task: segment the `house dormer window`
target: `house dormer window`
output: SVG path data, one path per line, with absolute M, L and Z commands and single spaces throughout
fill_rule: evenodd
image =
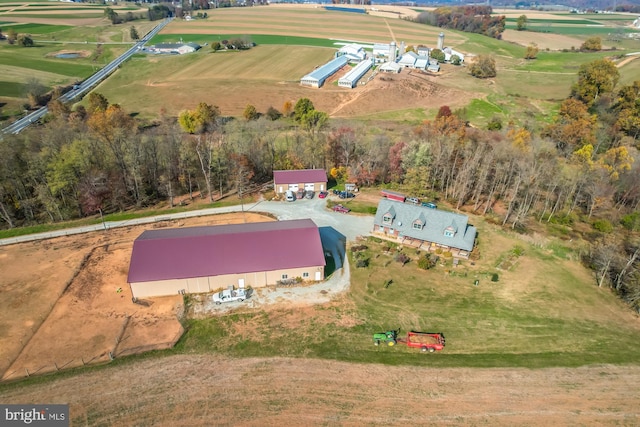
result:
M 448 226 L 450 227 L 445 228 L 444 232 L 444 236 L 447 237 L 454 237 L 456 232 L 454 228 L 452 226 Z
M 426 219 L 423 213 L 421 213 L 418 218 L 415 219 L 412 224 L 412 228 L 416 230 L 422 230 L 424 227 L 426 223 Z
M 388 225 L 392 224 L 396 214 L 392 206 L 382 217 L 383 223 Z

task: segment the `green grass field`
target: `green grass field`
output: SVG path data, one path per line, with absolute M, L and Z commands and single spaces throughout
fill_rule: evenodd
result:
M 57 14 L 55 15 L 57 19 L 62 19 L 73 20 L 78 19 L 97 18 L 101 18 L 105 15 L 103 12 L 99 12 L 95 13 L 91 13 L 75 14 L 74 13 L 64 14 Z M 35 19 L 39 18 L 44 19 L 51 19 L 51 15 L 45 14 L 23 13 L 17 13 L 11 12 L 4 15 L 7 18 L 15 17 L 20 18 L 31 18 Z
M 611 27 L 597 26 L 580 27 L 576 26 L 550 25 L 546 24 L 536 24 L 527 26 L 528 31 L 535 32 L 551 33 L 558 34 L 576 36 L 600 36 L 602 37 L 620 30 L 624 34 L 635 32 L 635 31 L 628 29 L 615 30 Z M 515 28 L 515 24 L 514 26 L 507 25 L 507 28 Z
M 473 267 L 468 261 L 457 267 L 441 256 L 442 264 L 429 271 L 418 270 L 416 249 L 402 249 L 412 260 L 404 266 L 393 260 L 397 249 L 392 243 L 392 254 L 386 254 L 383 249 L 388 243 L 365 242 L 370 263 L 369 268 L 355 268 L 351 257 L 351 288 L 347 297 L 336 303 L 296 313 L 299 309 L 271 311 L 237 312 L 208 319 L 189 321 L 187 332 L 174 351 L 181 352 L 214 352 L 236 357 L 271 356 L 316 357 L 358 362 L 431 366 L 472 366 L 483 367 L 516 366 L 534 368 L 554 366 L 575 366 L 599 363 L 636 363 L 640 344 L 640 332 L 627 309 L 607 290 L 597 288 L 585 270 L 569 258 L 578 258 L 574 251 L 565 247 L 561 251 L 530 246 L 507 234 L 480 223 L 480 258 Z M 393 348 L 373 346 L 371 334 L 400 327 L 401 334 L 409 330 L 444 332 L 448 342 L 445 350 L 435 355 L 426 355 L 400 344 Z M 499 263 L 513 258 L 511 266 L 505 270 L 497 270 Z M 512 255 L 516 246 L 524 250 L 524 255 L 516 258 Z M 491 281 L 493 273 L 498 273 L 498 282 Z M 251 325 L 250 332 L 245 332 L 244 325 Z M 619 312 L 621 316 L 611 316 L 611 312 Z
M 34 24 L 6 23 L 2 25 L 1 23 L 3 31 L 8 31 L 9 29 L 13 29 L 17 32 L 21 34 L 27 33 L 33 35 L 56 33 L 65 30 L 73 29 L 73 26 L 54 25 L 44 24 Z
M 214 35 L 196 34 L 160 34 L 153 37 L 149 44 L 170 43 L 176 43 L 181 40 L 184 42 L 195 42 L 200 44 L 218 42 L 225 40 L 231 40 L 235 38 L 247 37 L 252 41 L 258 45 L 276 45 L 299 46 L 334 47 L 335 49 L 337 40 L 331 40 L 320 38 L 316 38 L 292 36 L 269 35 L 257 34 L 218 34 Z

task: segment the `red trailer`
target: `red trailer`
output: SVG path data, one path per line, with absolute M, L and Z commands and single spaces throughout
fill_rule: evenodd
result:
M 382 197 L 386 197 L 388 199 L 403 202 L 405 202 L 406 198 L 404 194 L 397 192 L 389 190 L 381 190 L 381 193 Z
M 442 350 L 445 346 L 445 338 L 443 333 L 409 331 L 406 340 L 403 338 L 398 338 L 396 341 L 406 343 L 408 347 L 420 348 L 424 352 L 433 352 Z

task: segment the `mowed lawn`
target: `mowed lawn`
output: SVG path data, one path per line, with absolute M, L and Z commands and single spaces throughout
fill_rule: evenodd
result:
M 365 241 L 368 268 L 357 268 L 351 255 L 351 289 L 329 306 L 297 307 L 251 311 L 246 309 L 209 319 L 189 321 L 188 331 L 176 348 L 178 352 L 211 352 L 234 356 L 273 356 L 316 357 L 361 362 L 439 366 L 521 366 L 526 367 L 573 366 L 602 363 L 637 363 L 637 355 L 640 350 L 640 327 L 634 314 L 606 289 L 598 289 L 590 272 L 576 261 L 577 253 L 560 242 L 547 242 L 541 246 L 531 244 L 492 225 L 480 222 L 479 260 L 464 261 L 456 267 L 442 256 L 434 269 L 426 271 L 417 268 L 417 249 L 403 248 L 412 261 L 403 266 L 394 260 L 398 249 L 393 245 L 390 253 L 383 250 L 390 244 Z M 372 333 L 399 328 L 401 336 L 410 330 L 443 332 L 447 340 L 446 348 L 437 354 L 427 355 L 399 343 L 396 347 L 373 346 Z M 492 281 L 493 273 L 498 273 L 498 281 Z

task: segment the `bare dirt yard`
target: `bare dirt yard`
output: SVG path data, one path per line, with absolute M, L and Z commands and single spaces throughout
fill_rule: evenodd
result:
M 245 213 L 245 218 L 237 214 L 227 214 L 110 230 L 103 233 L 92 233 L 0 247 L 0 293 L 4 296 L 0 300 L 0 375 L 4 381 L 81 365 L 109 361 L 110 355 L 114 357 L 173 346 L 183 332 L 178 317 L 183 309 L 181 296 L 157 298 L 134 305 L 127 281 L 128 267 L 133 241 L 145 229 L 152 227 L 225 224 L 245 221 L 267 221 L 271 219 L 261 215 Z
M 159 425 L 182 426 L 205 425 L 264 426 L 295 425 L 305 426 L 326 425 L 481 425 L 504 426 L 591 425 L 635 426 L 640 423 L 640 397 L 637 392 L 640 379 L 640 368 L 603 365 L 571 369 L 559 368 L 537 370 L 519 369 L 441 369 L 357 364 L 322 360 L 275 358 L 232 359 L 209 355 L 181 355 L 137 361 L 53 380 L 45 386 L 36 384 L 2 389 L 2 403 L 42 402 L 69 403 L 72 425 L 116 425 L 120 426 Z

